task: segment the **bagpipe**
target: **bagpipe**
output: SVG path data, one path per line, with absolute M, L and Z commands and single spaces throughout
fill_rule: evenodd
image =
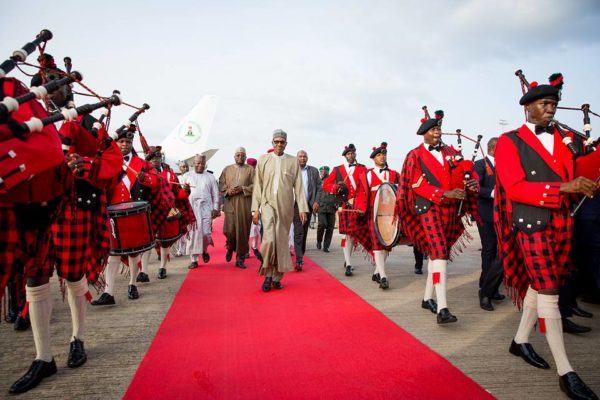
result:
M 585 103 L 579 108 L 573 107 L 557 106 L 557 109 L 577 111 L 581 111 L 583 115 L 583 133 L 555 119 L 552 120 L 551 125 L 557 130 L 561 137 L 563 142 L 572 154 L 574 160 L 579 157 L 587 155 L 595 151 L 600 142 L 599 138 L 591 137 L 592 126 L 591 125 L 590 114 L 600 117 L 597 113 L 593 112 L 590 108 L 590 104 Z M 533 82 L 529 83 L 521 69 L 514 72 L 520 82 L 523 95 L 530 89 L 537 86 L 537 82 Z M 548 79 L 550 85 L 556 87 L 559 92 L 559 101 L 564 81 L 564 76 L 560 73 L 553 73 Z M 583 197 L 571 213 L 571 216 L 575 216 L 578 211 L 588 197 Z M 600 175 L 595 180 L 596 183 L 600 182 Z M 567 132 L 573 133 L 573 138 L 570 137 Z M 525 117 L 527 121 L 527 112 L 525 109 Z
M 35 39 L 18 50 L 0 66 L 0 152 L 0 194 L 6 193 L 15 186 L 63 163 L 73 139 L 60 135 L 53 123 L 60 121 L 80 121 L 85 116 L 102 107 L 111 107 L 123 103 L 117 90 L 108 98 L 100 97 L 81 83 L 83 77 L 79 72 L 71 71 L 71 60 L 69 56 L 64 59 L 67 72 L 60 71 L 52 61 L 52 66 L 45 65 L 35 66 L 24 61 L 38 47 L 41 53 L 39 61 L 53 58 L 44 53 L 46 41 L 52 38 L 51 31 L 43 30 Z M 50 103 L 49 99 L 60 91 L 68 94 L 65 99 L 72 100 L 71 85 L 78 84 L 99 98 L 99 102 L 75 107 L 70 101 L 65 107 L 49 113 L 38 100 Z M 29 88 L 19 80 L 4 76 L 15 67 L 43 84 Z M 19 67 L 24 65 L 40 69 L 37 75 L 29 75 Z M 96 146 L 100 152 L 102 147 L 99 142 Z M 87 132 L 91 130 L 80 130 Z
M 477 135 L 477 139 L 474 139 L 462 133 L 462 129 L 456 129 L 455 133 L 442 133 L 442 135 L 453 136 L 457 136 L 457 147 L 446 145 L 440 137 L 440 150 L 448 164 L 451 172 L 456 169 L 459 165 L 463 167 L 463 173 L 462 180 L 465 182 L 471 179 L 473 175 L 473 164 L 475 161 L 479 152 L 480 152 L 485 159 L 485 155 L 481 147 L 482 135 Z M 464 162 L 462 138 L 475 143 L 470 162 L 466 163 Z M 440 127 L 444 116 L 443 111 L 439 110 L 434 113 L 436 119 L 440 121 Z M 427 106 L 423 106 L 422 109 L 424 112 L 425 119 L 431 119 Z M 464 199 L 462 199 L 459 204 L 457 214 L 462 215 Z M 464 185 L 464 189 L 466 192 L 466 182 Z M 453 182 L 453 186 L 458 183 L 457 182 Z
M 26 44 L 20 49 L 14 51 L 12 56 L 3 62 L 0 66 L 0 78 L 2 78 L 16 67 L 18 62 L 25 62 L 26 58 L 39 46 L 44 43 L 52 39 L 53 35 L 49 30 L 44 29 L 39 33 L 33 41 Z

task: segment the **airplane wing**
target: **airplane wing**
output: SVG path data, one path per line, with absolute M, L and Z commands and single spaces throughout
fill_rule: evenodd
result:
M 218 100 L 217 96 L 211 95 L 206 95 L 201 98 L 198 104 L 187 114 L 164 140 L 161 145 L 166 162 L 171 165 L 176 165 L 177 161 L 182 160 L 190 160 L 197 154 L 201 154 L 206 153 L 208 159 L 212 157 L 219 149 L 208 149 L 208 140 L 216 111 Z

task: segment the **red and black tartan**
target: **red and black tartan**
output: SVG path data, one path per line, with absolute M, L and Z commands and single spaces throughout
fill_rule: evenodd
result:
M 499 254 L 505 271 L 506 285 L 515 304 L 520 308 L 529 286 L 536 290 L 560 287 L 574 267 L 569 255 L 573 233 L 573 222 L 566 207 L 553 211 L 550 221 L 545 230 L 531 234 L 526 234 L 514 228 L 505 191 L 497 177 L 494 207 L 494 214 Z
M 415 193 L 411 186 L 416 180 L 413 175 L 418 162 L 417 149 L 413 149 L 407 156 L 403 165 L 397 196 L 398 212 L 403 235 L 407 236 L 419 251 L 428 255 L 430 259 L 452 259 L 452 248 L 466 231 L 462 219 L 462 214 L 458 216 L 459 201 L 454 201 L 438 205 L 432 203 L 429 211 L 421 215 L 415 214 Z M 476 200 L 475 196 L 471 196 L 463 205 L 465 212 L 473 210 Z
M 12 208 L 0 208 L 0 298 L 1 298 L 6 286 L 12 275 L 13 271 L 13 266 L 15 262 L 15 258 L 16 248 L 18 244 L 19 234 L 17 228 L 16 217 Z
M 175 197 L 167 180 L 160 175 L 156 174 L 159 180 L 159 187 L 151 193 L 150 199 L 151 209 L 151 221 L 154 233 L 159 232 L 161 226 L 166 223 L 170 211 L 175 204 Z M 147 164 L 151 166 L 148 162 Z
M 102 191 L 100 195 L 100 206 L 98 210 L 90 211 L 76 207 L 73 202 L 66 202 L 65 206 L 52 227 L 53 240 L 56 256 L 56 267 L 58 275 L 62 278 L 72 282 L 77 281 L 86 276 L 89 283 L 95 284 L 108 258 L 110 234 L 108 226 L 108 218 L 106 206 L 107 202 L 106 192 Z

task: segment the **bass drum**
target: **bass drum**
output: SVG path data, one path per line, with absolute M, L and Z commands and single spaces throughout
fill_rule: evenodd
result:
M 396 187 L 390 183 L 386 182 L 381 184 L 376 193 L 373 212 L 373 223 L 376 236 L 380 244 L 386 247 L 394 247 L 400 241 L 401 235 L 401 231 L 398 218 L 395 213 L 396 207 Z

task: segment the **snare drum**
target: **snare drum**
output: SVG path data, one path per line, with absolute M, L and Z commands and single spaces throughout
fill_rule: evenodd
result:
M 162 243 L 169 242 L 173 242 L 183 235 L 180 228 L 180 223 L 181 213 L 171 215 L 167 220 L 160 228 L 157 236 L 157 240 Z
M 155 241 L 150 218 L 150 206 L 148 202 L 144 201 L 136 201 L 114 204 L 108 207 L 108 212 L 110 227 L 110 254 L 119 256 L 139 253 L 150 249 L 154 247 Z

